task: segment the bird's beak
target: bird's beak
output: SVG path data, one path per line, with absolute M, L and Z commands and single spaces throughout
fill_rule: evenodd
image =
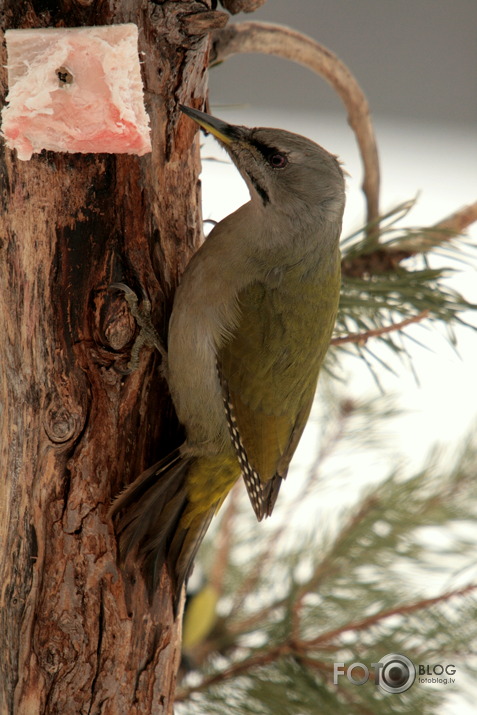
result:
M 200 125 L 204 129 L 212 134 L 220 141 L 225 144 L 230 144 L 234 141 L 240 140 L 238 128 L 210 115 L 200 111 L 180 104 L 179 106 L 180 110 Z

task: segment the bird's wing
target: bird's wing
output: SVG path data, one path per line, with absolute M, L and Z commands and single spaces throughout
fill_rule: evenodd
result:
M 277 498 L 282 480 L 286 477 L 288 467 L 300 438 L 311 408 L 314 391 L 309 395 L 308 404 L 293 418 L 265 414 L 259 410 L 253 410 L 241 400 L 237 393 L 231 392 L 226 382 L 222 379 L 224 399 L 231 438 L 238 457 L 247 491 L 258 520 L 271 514 Z
M 282 285 L 280 292 L 267 289 L 263 284 L 255 283 L 245 289 L 239 296 L 240 314 L 239 324 L 233 334 L 218 353 L 218 367 L 222 385 L 231 438 L 238 456 L 249 495 L 258 520 L 271 513 L 280 487 L 307 420 L 313 399 L 319 368 L 328 343 L 325 336 L 325 350 L 321 350 L 316 327 L 316 307 L 310 313 L 311 326 L 301 324 L 303 310 L 296 316 L 290 316 L 290 304 Z

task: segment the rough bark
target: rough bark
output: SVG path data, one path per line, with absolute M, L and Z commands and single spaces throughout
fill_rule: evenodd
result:
M 156 3 L 145 0 L 63 0 L 59 2 L 0 0 L 0 28 L 96 25 L 129 22 L 138 24 L 146 104 L 151 119 L 153 152 L 141 158 L 126 155 L 42 153 L 23 163 L 0 142 L 0 606 L 0 713 L 113 713 L 171 713 L 179 652 L 180 624 L 173 619 L 169 581 L 165 572 L 153 604 L 148 604 L 141 577 L 126 584 L 116 561 L 116 541 L 107 514 L 111 498 L 146 467 L 179 443 L 180 436 L 160 370 L 160 358 L 150 349 L 143 349 L 139 369 L 127 377 L 116 369 L 126 363 L 136 328 L 122 297 L 107 290 L 112 281 L 122 281 L 139 291 L 143 288 L 152 302 L 154 321 L 164 336 L 175 284 L 201 236 L 198 172 L 198 142 L 191 124 L 177 110 L 178 101 L 199 107 L 205 95 L 209 27 L 223 23 L 224 13 L 214 13 L 206 3 L 189 0 Z M 3 42 L 0 66 L 1 103 L 6 95 L 6 54 Z

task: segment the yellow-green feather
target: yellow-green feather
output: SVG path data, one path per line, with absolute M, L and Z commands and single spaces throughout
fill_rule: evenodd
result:
M 339 253 L 324 275 L 318 270 L 305 273 L 301 265 L 287 271 L 276 290 L 261 283 L 254 283 L 239 294 L 240 321 L 235 332 L 219 353 L 219 364 L 223 378 L 227 385 L 241 439 L 251 465 L 258 473 L 262 482 L 266 483 L 276 475 L 284 476 L 309 414 L 320 368 L 327 350 L 335 321 L 339 297 L 340 280 Z
M 182 519 L 181 526 L 187 528 L 196 520 L 212 509 L 215 511 L 219 509 L 226 496 L 240 476 L 240 467 L 235 455 L 231 450 L 229 455 L 220 454 L 209 457 L 199 457 L 192 463 L 188 473 L 187 486 L 189 505 Z

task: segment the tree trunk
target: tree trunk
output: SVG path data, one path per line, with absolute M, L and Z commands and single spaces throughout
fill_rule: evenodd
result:
M 146 0 L 63 0 L 59 2 L 0 0 L 0 28 L 101 25 L 131 22 L 138 24 L 146 105 L 151 121 L 153 152 L 145 156 L 43 152 L 24 163 L 1 143 L 0 290 L 0 447 L 1 453 L 0 552 L 0 712 L 26 714 L 131 713 L 171 713 L 180 645 L 180 618 L 174 622 L 169 579 L 165 572 L 153 603 L 149 605 L 141 577 L 127 581 L 116 564 L 116 540 L 107 513 L 113 496 L 155 460 L 179 444 L 181 437 L 160 370 L 160 357 L 150 349 L 143 349 L 138 370 L 126 376 L 117 369 L 126 363 L 136 328 L 122 296 L 107 290 L 112 281 L 122 281 L 151 298 L 153 320 L 164 338 L 176 281 L 201 237 L 198 141 L 191 123 L 178 112 L 178 102 L 200 106 L 205 96 L 209 25 L 220 24 L 225 15 L 207 10 L 203 1 L 153 2 Z M 3 42 L 0 66 L 0 84 L 3 100 L 7 91 L 5 46 Z

